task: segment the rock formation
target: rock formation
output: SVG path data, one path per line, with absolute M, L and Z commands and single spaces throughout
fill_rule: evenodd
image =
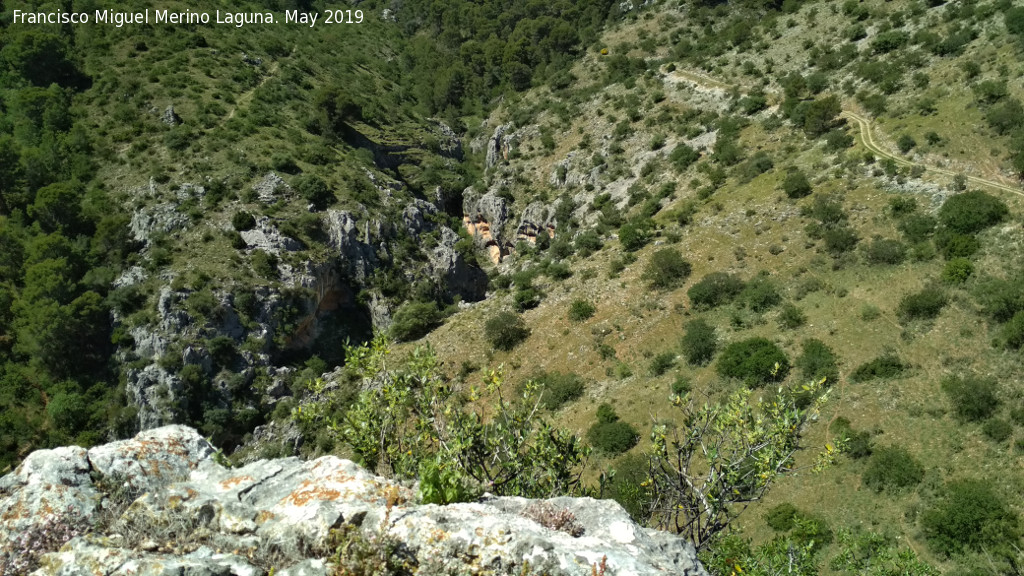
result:
M 505 199 L 491 192 L 480 196 L 471 187 L 463 192 L 463 219 L 465 228 L 474 238 L 478 247 L 487 251 L 493 262 L 499 263 L 504 256 L 508 254 L 508 246 L 504 236 L 504 228 L 508 219 L 508 210 Z
M 131 574 L 138 576 L 177 574 L 242 575 L 328 575 L 337 549 L 390 550 L 389 561 L 401 561 L 415 574 L 588 574 L 603 563 L 609 575 L 705 575 L 690 544 L 676 536 L 638 526 L 615 501 L 563 497 L 542 501 L 486 495 L 474 502 L 438 506 L 419 503 L 417 485 L 381 478 L 349 461 L 329 455 L 306 463 L 296 458 L 256 461 L 237 469 L 219 465 L 215 450 L 194 430 L 178 425 L 146 431 L 131 439 L 89 449 L 73 447 L 36 451 L 0 482 L 0 570 L 34 569 L 33 576 Z M 52 549 L 37 558 L 33 551 L 42 547 Z

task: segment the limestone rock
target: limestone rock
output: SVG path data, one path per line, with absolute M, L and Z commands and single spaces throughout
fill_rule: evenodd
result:
M 467 188 L 463 195 L 463 219 L 466 229 L 474 238 L 478 247 L 487 250 L 493 261 L 497 263 L 507 253 L 508 247 L 504 234 L 504 230 L 508 220 L 508 209 L 505 199 L 491 192 L 479 196 L 472 188 Z
M 341 261 L 340 268 L 346 271 L 351 279 L 361 283 L 371 274 L 376 264 L 376 257 L 375 252 L 370 242 L 370 228 L 369 223 L 364 223 L 362 231 L 356 219 L 349 211 L 329 210 L 324 214 L 325 226 L 328 237 L 328 246 L 337 253 Z
M 1 542 L 15 532 L 38 530 L 36 511 L 44 497 L 56 504 L 78 506 L 83 519 L 95 523 L 90 506 L 102 505 L 109 497 L 89 474 L 106 473 L 145 491 L 106 528 L 72 539 L 58 551 L 45 555 L 35 576 L 184 574 L 264 576 L 272 564 L 279 575 L 318 576 L 329 573 L 330 531 L 340 529 L 350 537 L 393 542 L 419 571 L 442 574 L 472 573 L 519 574 L 527 564 L 533 572 L 586 576 L 604 560 L 609 574 L 706 576 L 691 545 L 679 537 L 636 525 L 615 501 L 564 497 L 542 501 L 486 495 L 478 501 L 444 506 L 419 504 L 414 486 L 377 476 L 350 461 L 328 456 L 305 462 L 295 458 L 256 461 L 239 468 L 227 469 L 214 462 L 212 449 L 195 431 L 176 425 L 87 451 L 75 447 L 35 452 L 12 474 L 0 480 Z M 534 511 L 543 501 L 543 508 L 572 519 L 574 530 L 561 530 Z M 10 510 L 23 510 L 11 521 Z
M 532 243 L 541 231 L 545 231 L 550 237 L 554 237 L 557 223 L 555 216 L 555 208 L 541 202 L 534 202 L 527 206 L 521 215 L 520 222 L 516 231 L 516 236 L 517 240 L 526 240 Z
M 487 141 L 485 164 L 486 168 L 490 169 L 500 163 L 506 162 L 514 139 L 511 133 L 512 124 L 504 124 L 496 127 L 492 137 Z
M 459 235 L 447 227 L 441 227 L 441 239 L 438 245 L 428 252 L 428 256 L 434 277 L 449 295 L 459 295 L 463 301 L 479 301 L 485 297 L 488 284 L 487 274 L 477 266 L 470 265 L 455 247 L 459 239 Z
M 169 233 L 185 229 L 190 222 L 187 216 L 179 211 L 176 205 L 164 202 L 145 207 L 134 212 L 129 227 L 135 240 L 148 244 L 155 233 Z
M 285 181 L 278 175 L 274 172 L 270 172 L 261 179 L 253 188 L 261 202 L 270 204 L 274 202 L 278 199 L 278 195 L 284 193 L 292 191 Z
M 440 120 L 434 120 L 436 127 L 435 133 L 439 141 L 438 146 L 438 150 L 441 155 L 459 160 L 463 160 L 463 150 L 461 140 L 452 128 Z
M 437 214 L 438 210 L 436 206 L 423 200 L 415 199 L 402 211 L 402 222 L 405 230 L 409 235 L 414 237 L 419 235 L 422 231 L 427 231 L 433 228 L 433 223 L 425 219 Z
M 240 232 L 241 237 L 248 247 L 254 249 L 260 249 L 277 256 L 282 252 L 294 252 L 304 248 L 303 243 L 280 233 L 280 232 L 267 217 L 260 217 L 253 229 Z
M 176 113 L 173 105 L 169 105 L 163 112 L 160 118 L 162 123 L 169 126 L 175 126 L 181 123 L 181 119 Z

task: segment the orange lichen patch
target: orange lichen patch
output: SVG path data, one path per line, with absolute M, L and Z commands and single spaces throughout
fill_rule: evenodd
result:
M 221 489 L 229 490 L 239 485 L 247 482 L 251 482 L 255 479 L 248 475 L 239 476 L 230 478 L 220 482 Z
M 428 537 L 428 541 L 434 543 L 438 543 L 448 539 L 450 535 L 445 531 L 439 528 L 434 528 L 430 533 Z
M 305 506 L 311 502 L 326 501 L 335 501 L 340 499 L 342 495 L 341 491 L 318 484 L 311 480 L 306 480 L 301 483 L 297 489 L 287 496 L 281 501 L 283 504 L 297 506 Z
M 256 515 L 255 522 L 258 524 L 263 524 L 275 518 L 276 514 L 266 510 L 262 510 Z

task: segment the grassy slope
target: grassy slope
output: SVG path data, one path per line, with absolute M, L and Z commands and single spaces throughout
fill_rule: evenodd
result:
M 811 175 L 816 194 L 839 191 L 862 244 L 874 236 L 901 238 L 885 206 L 897 193 L 860 166 L 834 177 L 843 161 L 787 127 L 768 132 L 755 122 L 740 137 L 747 151 L 766 150 L 774 160 L 776 169 L 742 185 L 734 176 L 701 207 L 692 225 L 680 230 L 679 247 L 695 267 L 688 283 L 666 294 L 649 291 L 640 275 L 655 246 L 647 246 L 619 278 L 608 278 L 608 264 L 622 251 L 614 240 L 593 257 L 573 260 L 574 277 L 563 282 L 541 281 L 548 295 L 539 307 L 524 314 L 533 336 L 511 353 L 491 352 L 481 338 L 483 321 L 494 311 L 511 304 L 506 292 L 456 316 L 428 337 L 454 372 L 465 362 L 476 366 L 504 364 L 513 382 L 541 370 L 576 371 L 590 382 L 584 398 L 563 408 L 556 416 L 564 424 L 584 434 L 600 402 L 612 402 L 624 420 L 640 425 L 672 416 L 665 407 L 670 383 L 678 373 L 691 374 L 699 389 L 719 391 L 736 385 L 720 381 L 712 367 L 692 368 L 681 364 L 660 378 L 649 377 L 649 356 L 675 348 L 687 320 L 700 314 L 716 326 L 722 343 L 757 335 L 775 340 L 795 359 L 805 338 L 819 338 L 838 352 L 842 373 L 820 422 L 811 427 L 806 444 L 812 448 L 798 456 L 798 466 L 808 465 L 817 448 L 829 440 L 824 423 L 843 415 L 859 430 L 873 430 L 876 445 L 903 445 L 930 470 L 919 491 L 877 495 L 860 484 L 865 461 L 845 460 L 820 475 L 804 469 L 788 477 L 742 519 L 741 530 L 759 541 L 771 536 L 760 515 L 769 506 L 786 501 L 826 518 L 834 528 L 861 526 L 897 530 L 928 561 L 947 566 L 927 549 L 914 520 L 925 492 L 951 477 L 986 477 L 1008 495 L 1019 494 L 1022 476 L 1010 472 L 1022 464 L 1010 441 L 997 445 L 983 436 L 978 425 L 954 421 L 938 383 L 943 376 L 969 370 L 998 377 L 1002 383 L 1003 415 L 1021 401 L 1023 370 L 1020 355 L 991 347 L 994 332 L 969 294 L 975 280 L 949 291 L 951 303 L 935 321 L 901 324 L 895 311 L 901 297 L 940 277 L 942 258 L 891 266 L 858 262 L 833 271 L 832 260 L 803 231 L 809 220 L 798 214 L 813 199 L 787 200 L 778 188 L 785 165 L 798 165 Z M 923 144 L 925 131 L 936 130 L 948 142 L 940 148 L 921 146 L 925 161 L 1006 182 L 1005 139 L 994 137 L 984 125 L 969 88 L 963 84 L 955 58 L 930 61 L 931 89 L 943 95 L 935 114 L 924 116 L 910 112 L 903 103 L 916 95 L 912 89 L 892 98 L 894 114 L 877 119 L 875 139 L 894 150 L 896 135 L 908 132 Z M 737 272 L 746 278 L 763 269 L 808 316 L 807 325 L 791 332 L 778 328 L 775 311 L 762 315 L 729 307 L 701 314 L 691 310 L 685 289 L 710 271 Z M 595 112 L 620 93 L 647 93 L 655 86 L 669 95 L 662 103 L 641 109 L 645 117 L 686 107 L 692 94 L 675 94 L 673 86 L 640 82 L 632 92 L 617 85 L 578 104 L 580 116 L 556 135 L 557 148 L 547 155 L 537 142 L 523 141 L 513 169 L 535 187 L 543 187 L 552 165 L 588 131 L 596 142 L 614 126 Z M 983 251 L 974 258 L 979 275 L 1001 276 L 1019 264 L 1018 253 L 1024 239 L 1019 223 L 1021 198 L 1001 193 L 1014 215 L 1013 221 L 983 233 Z M 738 61 L 768 58 L 804 62 L 802 42 L 838 28 L 838 21 L 831 27 L 779 26 L 782 33 L 768 51 L 724 56 L 711 73 L 726 82 L 752 82 L 738 73 Z M 852 370 L 890 348 L 915 367 L 903 378 L 855 383 L 847 379 Z M 608 32 L 602 45 L 629 49 L 637 56 L 665 55 L 663 48 L 652 52 L 619 44 L 673 27 L 658 25 L 658 19 L 644 20 Z M 968 48 L 968 56 L 980 55 L 988 72 L 1018 49 L 997 41 L 992 49 L 985 34 Z M 695 195 L 688 183 L 696 172 L 676 177 L 669 171 L 657 171 L 646 183 L 653 190 L 664 180 L 676 180 L 680 188 L 662 215 Z M 584 297 L 597 304 L 597 315 L 581 324 L 571 324 L 566 316 L 570 301 Z M 592 52 L 577 68 L 581 94 L 592 94 L 585 84 L 602 73 L 601 58 Z M 600 360 L 596 343 L 609 343 L 634 374 L 626 378 L 613 377 L 615 360 Z M 638 155 L 656 129 L 640 123 L 636 135 L 624 142 L 628 155 Z M 819 278 L 826 288 L 796 301 L 795 290 L 807 278 Z M 519 110 L 548 97 L 535 93 L 519 103 Z M 531 122 L 558 124 L 551 114 L 539 113 Z M 838 3 L 815 3 L 819 14 L 828 14 Z M 875 306 L 882 314 L 867 322 L 861 313 Z M 926 195 L 917 200 L 930 213 L 937 208 Z M 898 3 L 876 3 L 871 8 L 898 10 Z M 746 319 L 749 326 L 733 327 L 732 316 Z M 797 23 L 807 18 L 807 8 L 792 17 Z M 771 245 L 785 248 L 778 256 L 768 252 Z M 860 145 L 846 156 L 860 158 Z M 1015 79 L 1010 92 L 1021 93 Z M 949 178 L 925 177 L 946 184 Z

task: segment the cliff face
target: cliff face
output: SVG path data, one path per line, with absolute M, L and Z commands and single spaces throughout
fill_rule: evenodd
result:
M 131 439 L 89 449 L 70 447 L 34 452 L 13 472 L 0 480 L 0 574 L 69 575 L 267 575 L 327 575 L 340 565 L 349 569 L 374 567 L 398 574 L 590 574 L 604 564 L 606 574 L 659 575 L 706 575 L 696 559 L 692 545 L 675 536 L 636 525 L 616 502 L 583 498 L 556 498 L 544 501 L 486 495 L 478 502 L 438 506 L 418 503 L 416 486 L 379 477 L 351 462 L 331 456 L 306 462 L 293 458 L 257 461 L 237 469 L 219 465 L 214 450 L 195 430 L 179 425 L 148 430 Z M 37 556 L 36 550 L 60 548 Z

